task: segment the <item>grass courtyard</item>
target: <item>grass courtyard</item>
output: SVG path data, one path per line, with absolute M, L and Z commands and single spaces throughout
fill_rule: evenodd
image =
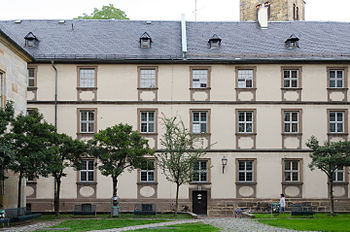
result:
M 297 230 L 308 231 L 316 231 L 339 232 L 350 232 L 350 214 L 338 214 L 334 217 L 329 216 L 329 214 L 315 214 L 313 218 L 299 217 L 292 217 L 288 214 L 276 215 L 272 217 L 270 214 L 256 214 L 256 219 L 258 222 L 273 226 L 278 227 Z

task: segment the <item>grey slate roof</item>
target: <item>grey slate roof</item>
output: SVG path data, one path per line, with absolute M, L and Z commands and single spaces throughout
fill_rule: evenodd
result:
M 0 27 L 15 41 L 38 60 L 50 60 L 50 59 L 75 61 L 84 60 L 117 61 L 124 60 L 182 60 L 181 29 L 181 21 L 152 21 L 151 25 L 143 21 L 113 20 L 66 20 L 64 24 L 59 24 L 57 20 L 23 20 L 20 24 L 16 24 L 12 21 L 0 21 Z M 269 28 L 265 30 L 260 29 L 255 22 L 186 22 L 188 48 L 187 60 L 214 61 L 267 60 L 308 60 L 312 61 L 325 60 L 339 60 L 350 61 L 350 23 L 296 21 L 292 22 L 269 22 Z M 24 48 L 24 36 L 31 31 L 40 41 L 38 48 Z M 140 49 L 139 44 L 139 38 L 145 31 L 152 37 L 152 47 L 148 49 Z M 300 40 L 299 44 L 300 48 L 287 49 L 284 42 L 294 33 Z M 222 40 L 220 48 L 209 49 L 208 41 L 216 33 Z

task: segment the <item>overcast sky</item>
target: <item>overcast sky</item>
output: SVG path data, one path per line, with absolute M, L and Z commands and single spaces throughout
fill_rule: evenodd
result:
M 187 20 L 195 20 L 195 0 L 0 0 L 1 4 L 0 11 L 0 20 L 15 19 L 71 19 L 85 13 L 91 13 L 95 7 L 99 8 L 110 3 L 126 12 L 127 16 L 133 20 L 180 20 L 182 13 L 185 13 Z M 350 0 L 306 0 L 306 20 L 313 21 L 337 21 L 350 22 Z M 197 0 L 197 21 L 239 21 L 239 0 Z

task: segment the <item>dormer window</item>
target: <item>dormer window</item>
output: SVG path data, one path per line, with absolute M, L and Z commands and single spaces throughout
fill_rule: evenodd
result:
M 145 32 L 140 38 L 139 40 L 140 44 L 140 48 L 151 48 L 152 39 L 151 38 L 147 32 Z
M 285 41 L 285 44 L 288 49 L 299 48 L 299 38 L 297 37 L 293 34 Z
M 39 41 L 35 35 L 31 32 L 30 32 L 24 37 L 25 41 L 25 46 L 27 47 L 34 48 L 32 47 L 37 47 L 37 46 L 39 42 Z
M 219 48 L 221 45 L 221 40 L 222 42 L 221 38 L 220 38 L 215 34 L 211 37 L 213 38 L 210 38 L 208 42 L 209 46 L 209 48 Z

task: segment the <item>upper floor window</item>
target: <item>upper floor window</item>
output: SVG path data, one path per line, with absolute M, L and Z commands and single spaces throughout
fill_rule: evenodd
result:
M 3 107 L 5 104 L 5 77 L 4 73 L 0 72 L 0 107 Z
M 203 133 L 207 133 L 208 131 L 208 112 L 206 111 L 193 111 L 192 114 L 192 133 L 197 134 Z
M 239 111 L 238 114 L 238 133 L 253 133 L 254 112 L 252 111 Z
M 154 182 L 155 180 L 155 161 L 148 161 L 143 164 L 140 170 L 140 181 L 143 182 Z
M 288 112 L 290 111 L 284 111 L 284 133 L 299 133 L 299 112 L 297 111 Z
M 329 70 L 329 87 L 332 88 L 344 88 L 344 70 Z
M 207 88 L 209 87 L 208 80 L 209 70 L 207 69 L 192 69 L 192 88 Z
M 153 111 L 141 111 L 140 114 L 140 132 L 143 133 L 155 133 L 155 112 Z
M 36 87 L 35 72 L 35 68 L 28 68 L 27 71 L 27 87 Z
M 96 69 L 94 68 L 79 68 L 79 82 L 80 88 L 95 88 L 96 86 Z
M 284 73 L 283 78 L 284 86 L 282 87 L 287 88 L 298 88 L 299 70 L 284 70 L 283 73 Z
M 95 179 L 95 175 L 94 160 L 84 160 L 81 168 L 79 172 L 80 172 L 80 181 L 83 182 L 93 182 Z
M 254 70 L 247 70 L 239 69 L 238 72 L 238 88 L 253 88 L 254 72 Z
M 94 133 L 95 131 L 95 111 L 93 110 L 80 110 L 80 133 Z
M 138 77 L 140 78 L 139 81 L 140 82 L 139 85 L 140 88 L 155 88 L 157 87 L 156 82 L 156 69 L 154 68 L 140 68 L 139 73 L 140 76 Z
M 208 182 L 208 161 L 198 161 L 193 164 L 192 173 L 192 182 Z
M 344 167 L 337 167 L 334 172 L 333 175 L 333 181 L 338 182 L 344 182 L 345 180 L 345 171 Z
M 344 113 L 346 112 L 342 112 L 330 111 L 329 114 L 329 132 L 332 133 L 344 133 L 344 128 L 345 122 Z
M 254 180 L 254 161 L 252 160 L 239 160 L 238 163 L 238 181 L 241 182 L 253 182 Z
M 284 181 L 287 182 L 299 182 L 300 180 L 300 161 L 298 160 L 284 160 Z

